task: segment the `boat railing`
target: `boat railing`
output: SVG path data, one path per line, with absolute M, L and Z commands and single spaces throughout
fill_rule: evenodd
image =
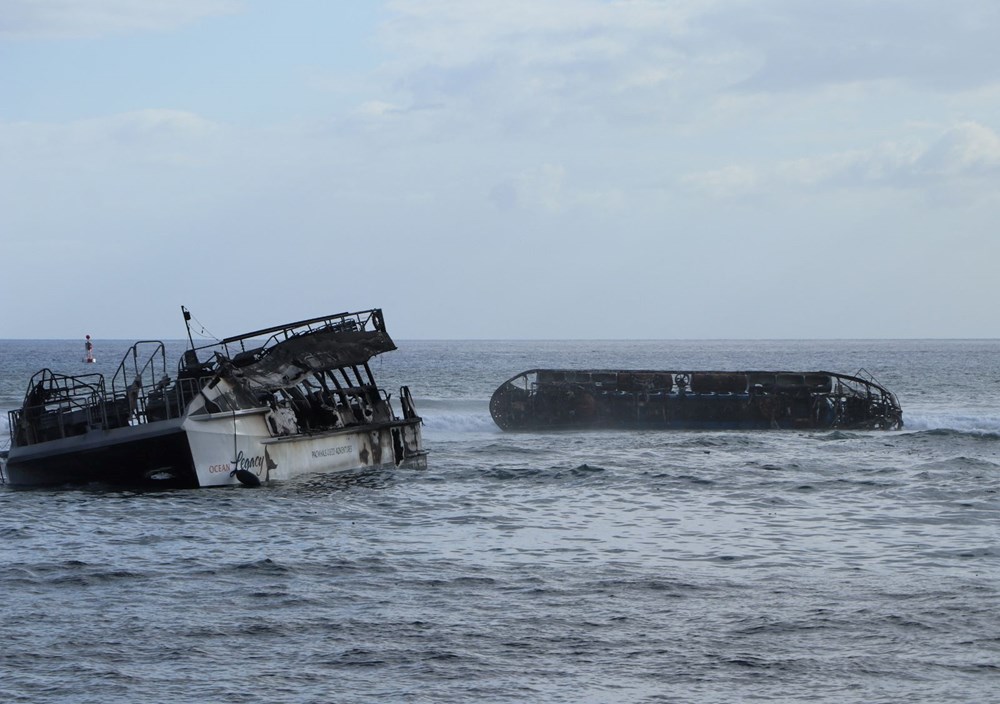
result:
M 81 434 L 92 428 L 107 426 L 107 396 L 103 374 L 95 373 L 73 376 L 56 373 L 46 368 L 35 374 L 31 379 L 21 408 L 8 412 L 12 446 L 22 446 Z
M 162 342 L 154 340 L 145 340 L 134 343 L 126 353 L 112 379 L 112 395 L 118 396 L 126 392 L 128 388 L 136 383 L 153 385 L 167 376 L 165 347 Z
M 267 350 L 277 344 L 298 336 L 329 330 L 335 332 L 358 332 L 385 331 L 384 321 L 381 309 L 371 309 L 357 312 L 346 312 L 303 320 L 263 329 L 227 338 L 213 343 L 191 348 L 195 355 L 192 359 L 197 359 L 202 352 L 219 353 L 237 363 L 253 363 Z
M 883 386 L 869 373 L 863 369 L 854 375 L 831 374 L 837 381 L 837 388 L 834 393 L 841 396 L 846 395 L 858 397 L 864 397 L 871 403 L 878 405 L 884 405 L 889 408 L 900 408 L 896 395 Z
M 124 356 L 112 379 L 111 388 L 114 409 L 119 416 L 116 425 L 122 421 L 121 414 L 127 407 L 126 424 L 133 419 L 140 423 L 146 422 L 146 404 L 151 393 L 163 391 L 171 381 L 167 373 L 165 346 L 160 340 L 143 340 L 133 344 Z
M 898 401 L 896 395 L 890 391 L 869 372 L 863 368 L 854 375 L 856 379 L 863 381 L 867 385 L 869 389 L 874 389 L 883 397 L 891 401 L 891 403 L 898 406 Z
M 837 375 L 847 392 L 846 397 L 852 396 L 862 401 L 866 404 L 869 415 L 886 419 L 888 427 L 902 427 L 902 410 L 896 395 L 885 387 L 872 375 L 864 369 L 860 369 L 855 376 Z

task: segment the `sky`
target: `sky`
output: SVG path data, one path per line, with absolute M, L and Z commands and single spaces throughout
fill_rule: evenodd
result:
M 1000 332 L 1000 6 L 992 0 L 498 0 L 1 0 L 0 28 L 0 338 L 178 339 L 185 336 L 180 306 L 185 305 L 208 333 L 219 337 L 340 311 L 381 308 L 394 339 L 724 339 L 997 338 Z

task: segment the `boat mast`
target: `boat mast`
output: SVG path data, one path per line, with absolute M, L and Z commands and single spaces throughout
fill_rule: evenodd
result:
M 191 314 L 182 304 L 181 308 L 185 323 L 189 340 L 191 350 L 194 350 L 194 345 L 190 326 Z

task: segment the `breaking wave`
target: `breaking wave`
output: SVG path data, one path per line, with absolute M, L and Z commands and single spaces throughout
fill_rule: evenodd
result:
M 992 414 L 956 413 L 943 412 L 939 413 L 921 413 L 907 414 L 904 408 L 904 431 L 923 431 L 944 430 L 980 434 L 1000 434 L 1000 416 Z
M 500 429 L 496 425 L 487 411 L 480 413 L 475 413 L 439 410 L 421 413 L 424 423 L 425 430 L 431 432 L 491 432 L 501 433 Z

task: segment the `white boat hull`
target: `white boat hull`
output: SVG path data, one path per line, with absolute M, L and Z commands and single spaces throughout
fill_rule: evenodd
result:
M 226 413 L 189 417 L 183 426 L 186 431 L 199 487 L 238 485 L 237 471 L 252 473 L 262 483 L 287 480 L 309 474 L 344 471 L 381 466 L 423 466 L 426 462 L 422 447 L 419 421 L 402 421 L 374 426 L 358 426 L 320 433 L 272 437 L 265 421 L 267 409 L 257 409 L 253 412 L 244 411 L 237 415 Z

